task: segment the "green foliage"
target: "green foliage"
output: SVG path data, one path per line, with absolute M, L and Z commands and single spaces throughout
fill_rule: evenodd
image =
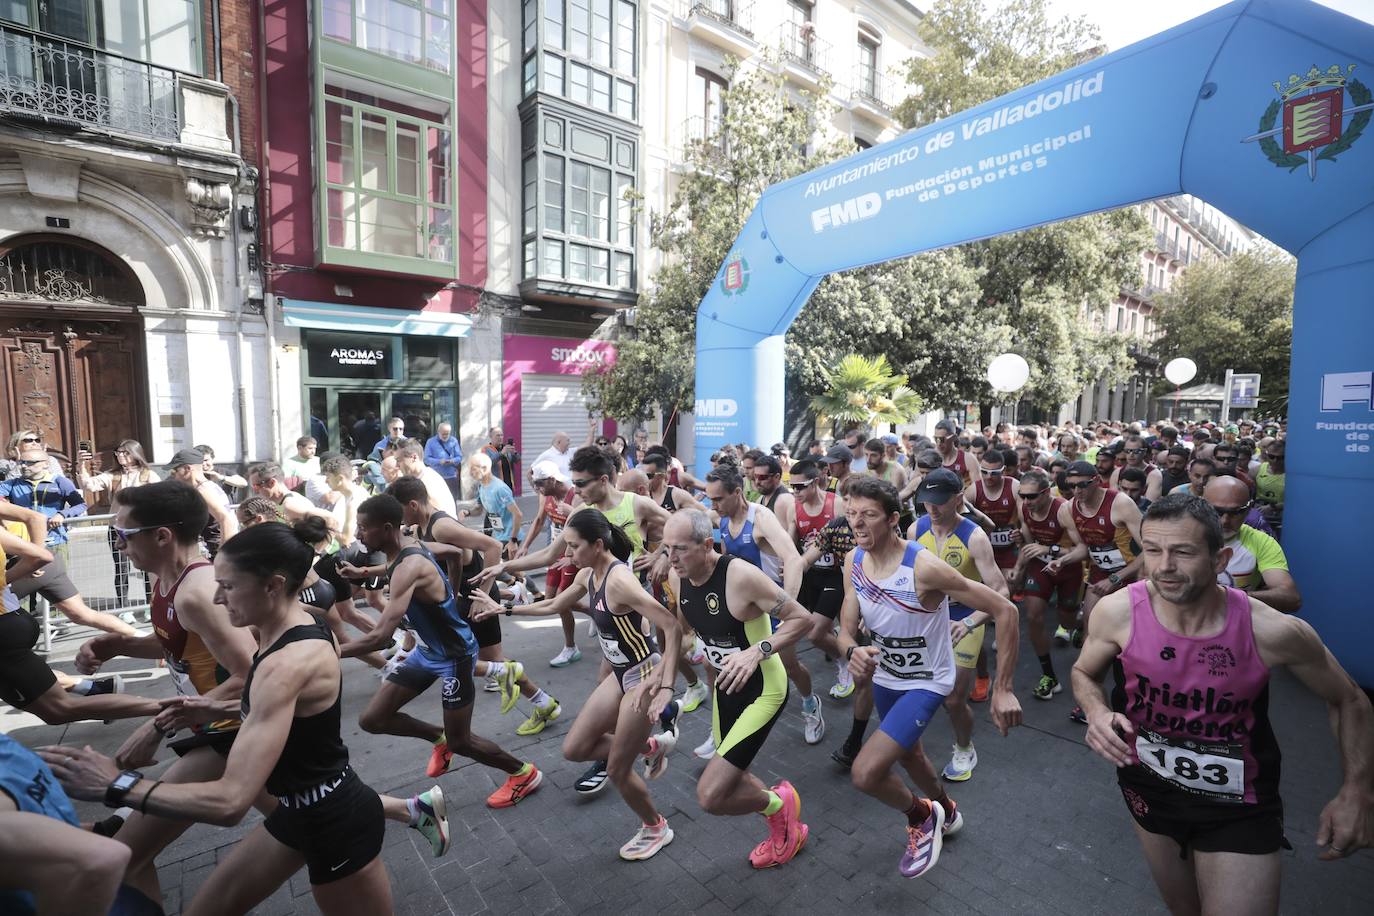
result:
M 1278 249 L 1266 246 L 1225 260 L 1198 263 L 1189 268 L 1174 287 L 1159 300 L 1159 325 L 1162 335 L 1154 348 L 1163 362 L 1182 355 L 1196 361 L 1198 368 L 1197 381 L 1222 382 L 1226 370 L 1261 373 L 1260 412 L 1279 412 L 1287 397 L 1291 348 L 1293 291 L 1295 278 L 1295 261 Z M 1173 387 L 1165 383 L 1156 394 L 1168 393 Z
M 922 401 L 908 386 L 906 377 L 893 372 L 885 354 L 870 358 L 851 353 L 843 358 L 835 369 L 825 373 L 826 391 L 812 399 L 811 406 L 822 422 L 840 423 L 845 426 L 859 425 L 867 429 L 879 423 L 903 423 L 922 411 Z

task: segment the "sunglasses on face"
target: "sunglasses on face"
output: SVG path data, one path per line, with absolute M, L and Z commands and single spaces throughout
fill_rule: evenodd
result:
M 645 476 L 650 480 L 663 476 L 663 472 L 648 472 Z
M 814 480 L 809 480 L 801 483 L 794 482 L 790 484 L 791 489 L 798 492 L 802 491 L 810 487 L 814 482 Z
M 1024 500 L 1034 500 L 1038 498 L 1047 491 L 1045 490 L 1039 490 L 1032 493 L 1027 493 L 1023 491 L 1018 491 L 1018 495 Z
M 1124 454 L 1135 455 L 1143 455 L 1147 453 L 1147 450 L 1143 448 L 1136 448 L 1134 449 L 1128 449 L 1124 450 Z
M 581 489 L 596 481 L 590 478 L 579 479 L 575 478 L 571 480 L 571 485 L 576 489 Z
M 1266 452 L 1265 457 L 1272 460 L 1280 460 L 1284 458 L 1284 453 L 1276 453 Z
M 1065 489 L 1074 490 L 1080 490 L 1085 489 L 1091 486 L 1096 482 L 1092 479 L 1086 479 L 1075 482 L 1071 481 L 1066 481 L 1063 485 Z
M 25 466 L 42 466 L 48 463 L 48 459 L 31 459 L 23 460 L 21 459 L 19 463 Z
M 1252 503 L 1248 502 L 1240 507 L 1230 507 L 1212 506 L 1219 516 L 1238 516 L 1246 514 L 1251 507 Z
M 947 441 L 952 437 L 946 436 L 937 436 L 933 438 L 934 443 L 938 445 Z
M 40 437 L 27 437 L 20 439 L 21 443 L 29 444 L 30 443 L 39 443 L 42 441 Z
M 120 544 L 124 544 L 133 536 L 139 533 L 155 530 L 159 528 L 170 527 L 181 524 L 179 521 L 163 525 L 153 525 L 130 528 L 124 528 L 116 526 L 111 526 L 111 529 L 115 534 Z

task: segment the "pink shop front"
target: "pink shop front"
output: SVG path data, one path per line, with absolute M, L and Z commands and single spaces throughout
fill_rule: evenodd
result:
M 605 341 L 506 334 L 503 339 L 503 426 L 506 437 L 514 441 L 524 463 L 532 460 L 550 446 L 554 434 L 561 431 L 570 435 L 574 449 L 585 444 L 592 430 L 613 437 L 616 431 L 615 421 L 592 416 L 582 391 L 582 374 L 614 363 L 616 356 L 614 344 Z M 517 477 L 517 493 L 526 485 L 523 465 Z

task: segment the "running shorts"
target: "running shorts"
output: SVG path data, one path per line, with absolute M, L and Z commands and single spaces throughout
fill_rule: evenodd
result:
M 236 728 L 228 731 L 196 731 L 183 738 L 168 742 L 167 747 L 180 757 L 200 747 L 209 747 L 221 756 L 227 759 L 238 732 Z
M 718 754 L 738 769 L 747 770 L 785 707 L 789 690 L 787 677 L 780 660 L 774 656 L 763 661 L 741 690 L 733 694 L 726 694 L 717 687 L 713 690 L 712 719 L 713 737 Z
M 1119 786 L 1133 818 L 1146 831 L 1171 838 L 1180 845 L 1180 858 L 1186 859 L 1190 850 L 1257 855 L 1264 855 L 1292 848 L 1284 835 L 1282 802 L 1278 798 L 1255 805 L 1218 806 L 1198 805 L 1195 799 L 1181 792 L 1147 788 L 1138 784 L 1127 784 L 1126 768 L 1119 771 Z
M 956 667 L 967 669 L 972 669 L 976 667 L 977 659 L 982 649 L 985 635 L 985 627 L 980 626 L 969 631 L 953 648 Z M 950 618 L 955 621 L 961 620 L 972 613 L 971 609 L 961 605 L 950 604 Z
M 875 708 L 881 720 L 880 730 L 906 750 L 911 750 L 919 740 L 944 700 L 943 696 L 932 691 L 919 688 L 904 690 L 896 690 L 874 683 L 872 687 Z
M 804 573 L 798 596 L 797 601 L 809 611 L 820 614 L 832 620 L 837 620 L 844 600 L 843 573 L 829 570 L 818 570 L 813 567 Z
M 1003 570 L 1015 568 L 1018 556 L 1018 549 L 1015 545 L 1003 547 L 993 547 L 994 560 L 998 568 Z
M 627 666 L 612 666 L 612 671 L 620 685 L 623 695 L 628 693 L 642 683 L 662 660 L 662 656 L 655 652 L 648 658 L 636 664 Z
M 1031 566 L 1027 568 L 1023 590 L 1026 595 L 1043 599 L 1048 602 L 1055 597 L 1059 609 L 1066 610 L 1077 608 L 1080 603 L 1084 580 L 1081 564 L 1075 564 L 1061 569 L 1058 574 L 1052 576 L 1045 571 L 1043 564 L 1033 561 Z
M 460 599 L 459 604 L 460 615 L 468 624 L 479 647 L 484 648 L 502 644 L 502 634 L 499 615 L 494 615 L 475 622 L 470 619 L 469 614 L 470 609 L 466 600 Z
M 418 693 L 425 692 L 439 677 L 443 680 L 441 703 L 444 709 L 462 709 L 473 703 L 475 696 L 475 688 L 473 682 L 473 661 L 471 657 L 465 656 L 458 658 L 433 658 L 426 655 L 422 649 L 418 648 L 408 654 L 403 662 L 386 677 L 387 681 Z
M 385 829 L 383 808 L 379 796 L 350 769 L 345 769 L 342 783 L 314 804 L 290 808 L 284 799 L 264 821 L 265 828 L 274 839 L 301 854 L 305 859 L 311 885 L 320 885 L 343 879 L 361 870 L 381 853 Z
M 25 577 L 13 582 L 9 583 L 15 596 L 22 600 L 36 593 L 40 595 L 51 604 L 55 605 L 78 595 L 78 591 L 71 579 L 60 556 L 55 553 L 53 561 L 43 566 L 39 571 L 41 575 Z
M 565 560 L 561 560 L 549 567 L 546 572 L 545 593 L 551 596 L 571 585 L 579 569 Z
M 53 671 L 33 650 L 40 634 L 40 626 L 37 620 L 21 609 L 0 614 L 0 700 L 18 709 L 26 707 L 51 688 L 58 681 Z

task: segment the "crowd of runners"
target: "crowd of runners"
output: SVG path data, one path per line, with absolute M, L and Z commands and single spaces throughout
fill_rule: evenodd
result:
M 160 914 L 162 899 L 155 858 L 195 822 L 233 826 L 255 807 L 265 816 L 218 864 L 185 913 L 248 913 L 303 866 L 322 913 L 390 913 L 393 902 L 381 848 L 387 819 L 419 832 L 442 857 L 451 843 L 442 778 L 459 758 L 477 762 L 497 776 L 487 806 L 562 805 L 538 768 L 473 730 L 474 703 L 488 690 L 506 714 L 523 698 L 531 713 L 513 729 L 520 736 L 543 735 L 565 711 L 535 680 L 539 666 L 504 655 L 502 617 L 559 617 L 556 668 L 579 662 L 577 614 L 587 617 L 601 660 L 585 669 L 590 694 L 559 738 L 564 758 L 588 764 L 573 791 L 593 795 L 613 785 L 635 820 L 617 854 L 627 862 L 649 859 L 675 839 L 652 788 L 677 756 L 702 758 L 696 801 L 709 815 L 762 817 L 752 868 L 782 867 L 804 853 L 810 833 L 799 788 L 786 778 L 769 786 L 750 767 L 782 715 L 799 715 L 804 745 L 822 745 L 838 705 L 848 705 L 849 728 L 829 749 L 854 786 L 895 811 L 870 829 L 890 835 L 899 875 L 916 879 L 937 866 L 945 841 L 996 822 L 996 811 L 964 811 L 949 789 L 976 776 L 978 703 L 1003 737 L 1022 722 L 1022 701 L 1060 701 L 1094 751 L 1116 766 L 1121 793 L 1162 898 L 1172 913 L 1277 913 L 1284 818 L 1278 790 L 1280 753 L 1268 720 L 1270 670 L 1283 665 L 1328 705 L 1345 775 L 1316 832 L 1328 860 L 1374 845 L 1374 715 L 1369 700 L 1298 616 L 1302 597 L 1282 555 L 1284 430 L 1253 427 L 1000 427 L 975 435 L 944 419 L 929 438 L 851 430 L 829 447 L 722 448 L 702 480 L 647 436 L 574 448 L 563 433 L 525 469 L 493 429 L 492 446 L 466 459 L 388 434 L 375 451 L 375 474 L 338 455 L 297 468 L 255 464 L 244 479 L 254 493 L 226 514 L 196 454 L 177 455 L 172 479 L 116 489 L 110 531 L 120 559 L 148 577 L 151 633 L 112 616 L 75 656 L 80 679 L 56 673 L 34 649 L 39 626 L 20 599 L 53 583 L 52 520 L 41 502 L 0 501 L 0 546 L 8 559 L 0 619 L 0 700 L 49 722 L 140 719 L 113 758 L 74 744 L 30 749 L 0 735 L 0 912 Z M 353 766 L 340 732 L 345 712 L 367 732 L 410 739 L 433 787 L 408 798 L 380 796 Z M 178 689 L 173 699 L 142 699 L 100 668 L 118 657 L 162 660 Z M 381 682 L 364 708 L 344 709 L 341 677 L 353 657 L 377 669 Z M 709 705 L 711 736 L 697 748 L 679 747 L 680 719 Z M 1041 674 L 1034 683 L 1014 683 L 1022 612 Z M 942 707 L 956 739 L 946 758 L 921 740 Z M 539 493 L 539 508 L 527 526 L 511 490 L 517 472 Z M 105 803 L 109 817 L 82 824 L 69 799 Z M 809 671 L 797 650 L 809 642 L 828 665 Z M 1055 668 L 1052 647 L 1077 652 L 1071 673 Z M 476 486 L 476 501 L 463 502 L 457 463 Z M 164 743 L 176 761 L 146 776 Z M 438 680 L 438 709 L 419 698 Z M 710 832 L 705 819 L 675 828 Z

